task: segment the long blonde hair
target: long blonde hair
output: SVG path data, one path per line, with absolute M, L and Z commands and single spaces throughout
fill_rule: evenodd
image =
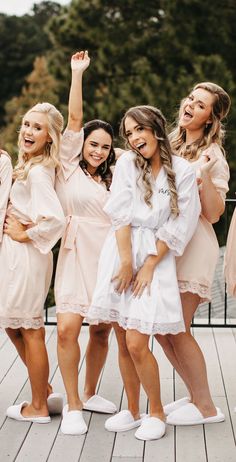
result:
M 179 113 L 174 130 L 170 134 L 169 138 L 173 152 L 189 160 L 197 160 L 201 152 L 209 147 L 211 143 L 217 143 L 220 147 L 223 153 L 224 153 L 223 143 L 225 134 L 224 128 L 221 121 L 226 117 L 230 109 L 231 101 L 229 96 L 223 88 L 216 84 L 209 82 L 203 82 L 194 86 L 193 91 L 200 88 L 205 90 L 214 96 L 211 117 L 213 121 L 205 125 L 202 137 L 194 142 L 190 146 L 186 146 L 186 130 L 179 126 L 179 118 L 181 114 L 185 99 L 181 101 Z
M 63 129 L 63 117 L 61 113 L 56 109 L 54 105 L 45 102 L 43 103 L 39 103 L 34 106 L 26 113 L 24 117 L 32 112 L 36 112 L 41 113 L 46 115 L 47 119 L 47 125 L 48 133 L 52 141 L 46 143 L 43 154 L 32 156 L 29 160 L 22 147 L 21 139 L 22 135 L 20 130 L 18 140 L 18 144 L 19 150 L 18 161 L 14 169 L 13 176 L 14 179 L 24 180 L 26 179 L 30 169 L 34 166 L 39 164 L 44 166 L 53 167 L 55 168 L 60 166 L 59 155 L 60 141 L 61 137 L 61 133 Z
M 129 144 L 126 134 L 125 127 L 125 121 L 127 117 L 133 118 L 140 126 L 151 128 L 155 136 L 158 141 L 161 163 L 167 175 L 167 178 L 170 191 L 170 201 L 171 213 L 176 216 L 179 214 L 177 193 L 175 179 L 175 173 L 172 167 L 172 153 L 166 129 L 166 121 L 160 110 L 152 106 L 144 105 L 130 108 L 125 114 L 121 122 L 120 130 L 121 134 L 126 141 L 126 146 L 136 153 L 135 164 L 139 172 L 139 178 L 141 178 L 144 189 L 144 199 L 148 206 L 152 208 L 151 198 L 153 194 L 152 183 L 153 183 L 151 170 L 150 161 L 145 158 Z

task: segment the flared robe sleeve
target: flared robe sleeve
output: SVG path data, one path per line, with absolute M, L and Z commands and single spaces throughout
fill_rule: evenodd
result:
M 0 242 L 1 244 L 3 233 L 3 227 L 7 208 L 10 191 L 12 183 L 12 166 L 10 158 L 6 153 L 0 152 Z
M 60 148 L 60 156 L 61 166 L 58 170 L 58 174 L 62 173 L 65 180 L 67 180 L 71 176 L 78 166 L 81 158 L 81 154 L 83 146 L 84 140 L 84 132 L 83 128 L 78 132 L 66 129 L 62 136 Z
M 54 184 L 55 174 L 54 170 L 43 166 L 34 166 L 29 172 L 27 180 L 29 182 L 30 196 L 30 201 L 28 214 L 33 225 L 26 231 L 28 236 L 32 241 L 34 246 L 43 254 L 47 254 L 60 238 L 62 236 L 65 226 L 65 219 L 61 205 L 54 189 Z
M 176 177 L 176 183 L 178 198 L 179 215 L 176 217 L 171 214 L 168 219 L 156 232 L 156 238 L 166 243 L 170 250 L 172 250 L 175 256 L 181 256 L 183 253 L 186 246 L 193 235 L 196 228 L 201 210 L 201 207 L 195 173 L 188 163 L 184 161 L 184 165 L 182 162 L 181 170 Z

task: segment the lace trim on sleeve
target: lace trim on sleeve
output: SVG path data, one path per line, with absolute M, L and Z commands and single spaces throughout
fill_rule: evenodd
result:
M 156 238 L 166 243 L 170 250 L 174 251 L 175 255 L 178 256 L 182 255 L 183 252 L 185 247 L 185 243 L 179 238 L 178 238 L 174 235 L 170 233 L 164 228 L 160 228 L 157 232 L 156 234 Z

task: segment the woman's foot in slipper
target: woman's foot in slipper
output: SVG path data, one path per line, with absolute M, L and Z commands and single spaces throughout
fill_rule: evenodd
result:
M 128 431 L 132 429 L 136 428 L 141 425 L 142 419 L 143 417 L 144 419 L 145 413 L 138 417 L 140 418 L 135 419 L 132 414 L 129 410 L 123 410 L 106 420 L 105 425 L 105 429 L 109 431 L 118 432 Z
M 61 431 L 63 434 L 72 435 L 81 435 L 87 432 L 87 425 L 85 421 L 84 420 L 83 415 L 81 410 L 74 410 L 68 411 L 68 405 L 65 405 L 63 409 L 63 416 L 61 424 Z
M 160 419 L 156 417 L 146 416 L 142 421 L 141 425 L 135 433 L 135 437 L 140 440 L 146 441 L 155 440 L 162 438 L 165 434 L 166 428 L 165 422 Z
M 186 397 L 179 399 L 167 404 L 164 406 L 163 407 L 164 413 L 166 416 L 183 406 L 189 403 L 190 402 L 190 398 L 189 397 Z
M 210 423 L 217 423 L 222 422 L 226 419 L 224 415 L 219 408 L 216 408 L 217 413 L 214 416 L 204 417 L 195 404 L 189 403 L 173 412 L 167 416 L 166 422 L 171 425 L 180 425 L 184 426 L 191 425 L 200 425 Z
M 83 402 L 83 409 L 86 410 L 101 413 L 114 414 L 117 410 L 117 409 L 116 405 L 112 402 L 96 394 L 91 397 L 85 402 Z
M 38 414 L 38 411 L 35 410 L 32 405 L 25 401 L 22 403 L 8 407 L 8 408 L 6 412 L 7 417 L 11 418 L 15 420 L 28 422 L 39 423 L 48 423 L 51 421 L 50 417 L 51 416 Z

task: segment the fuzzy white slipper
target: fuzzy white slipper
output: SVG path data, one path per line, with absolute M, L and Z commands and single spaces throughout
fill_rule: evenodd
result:
M 140 419 L 135 420 L 129 410 L 123 410 L 106 420 L 105 425 L 105 429 L 109 431 L 118 432 L 127 431 L 136 428 L 141 425 L 142 419 L 143 418 L 145 414 L 142 414 Z
M 117 408 L 115 404 L 108 400 L 96 394 L 83 403 L 83 409 L 85 410 L 92 411 L 100 413 L 105 413 L 112 414 L 116 412 Z
M 48 410 L 50 415 L 55 415 L 60 414 L 62 413 L 63 405 L 63 395 L 60 393 L 52 393 L 48 396 L 47 400 Z
M 161 438 L 165 435 L 166 427 L 165 422 L 164 422 L 160 419 L 156 417 L 146 416 L 142 421 L 141 425 L 135 433 L 135 437 L 140 440 L 147 441 L 152 440 L 156 440 Z
M 204 417 L 195 405 L 191 403 L 188 403 L 167 416 L 167 423 L 171 425 L 198 425 L 210 423 L 217 423 L 222 422 L 226 419 L 224 415 L 219 408 L 216 408 L 217 412 L 217 415 L 209 417 L 204 418 Z
M 179 399 L 172 402 L 164 406 L 163 407 L 164 412 L 166 416 L 183 406 L 189 403 L 190 402 L 190 398 L 189 397 L 186 397 Z
M 24 417 L 21 413 L 22 409 L 29 404 L 27 401 L 25 401 L 17 405 L 13 405 L 9 407 L 8 408 L 6 412 L 7 417 L 11 418 L 15 420 L 29 422 L 44 424 L 44 423 L 48 423 L 51 421 L 50 416 L 36 416 Z
M 68 405 L 66 405 L 63 409 L 63 416 L 61 424 L 61 431 L 63 434 L 72 435 L 81 435 L 87 432 L 87 426 L 85 421 L 84 420 L 83 416 L 82 411 L 76 410 L 68 411 Z

